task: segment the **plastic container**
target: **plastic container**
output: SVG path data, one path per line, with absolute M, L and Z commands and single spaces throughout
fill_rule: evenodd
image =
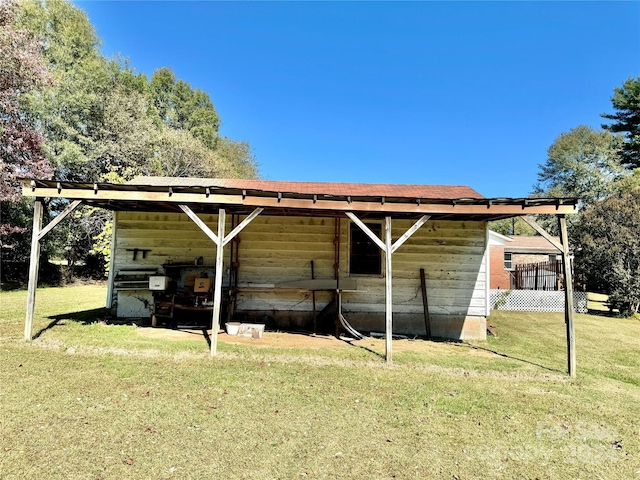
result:
M 168 289 L 170 278 L 167 276 L 157 276 L 153 275 L 149 277 L 149 290 L 154 291 L 163 291 Z
M 238 334 L 246 336 L 250 338 L 262 338 L 263 333 L 265 328 L 264 324 L 241 323 Z
M 228 335 L 237 335 L 241 326 L 241 322 L 228 322 L 224 325 L 226 326 L 226 331 Z

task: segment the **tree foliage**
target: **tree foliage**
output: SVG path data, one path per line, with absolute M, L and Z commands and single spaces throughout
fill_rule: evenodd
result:
M 18 177 L 31 177 L 48 178 L 52 172 L 51 166 L 42 151 L 43 135 L 37 128 L 37 119 L 24 113 L 21 103 L 25 93 L 50 83 L 51 79 L 42 56 L 41 44 L 29 30 L 16 28 L 15 21 L 19 5 L 17 0 L 6 0 L 0 3 L 0 200 L 10 200 L 15 201 L 19 199 Z
M 20 198 L 19 178 L 49 178 L 54 170 L 42 150 L 44 139 L 42 132 L 37 128 L 38 123 L 37 118 L 25 112 L 23 108 L 24 97 L 30 91 L 50 85 L 51 79 L 42 55 L 42 45 L 30 31 L 16 27 L 16 19 L 19 9 L 18 0 L 3 0 L 0 4 L 0 253 L 3 261 L 12 260 L 23 255 L 25 250 L 24 240 L 29 224 L 29 208 L 26 202 Z
M 3 198 L 19 198 L 15 177 L 31 176 L 72 181 L 121 183 L 141 175 L 246 177 L 253 178 L 258 175 L 257 164 L 248 143 L 223 137 L 219 135 L 220 119 L 208 94 L 180 79 L 168 68 L 158 68 L 151 77 L 136 72 L 125 59 L 104 57 L 99 50 L 99 39 L 86 14 L 67 0 L 0 0 L 0 70 L 1 74 L 0 111 L 0 170 Z M 49 236 L 57 246 L 57 254 L 74 263 L 87 263 L 95 237 L 103 242 L 110 220 L 108 213 L 83 208 L 80 213 L 70 217 Z M 28 227 L 28 215 L 24 215 L 24 208 L 3 203 L 2 216 L 25 223 L 11 233 L 11 241 L 28 245 L 28 237 L 18 234 Z M 65 206 L 63 202 L 53 201 L 45 206 L 53 216 Z M 93 248 L 94 252 L 104 253 L 106 248 Z M 28 248 L 18 248 L 16 252 L 28 252 Z
M 149 80 L 144 74 L 136 74 L 127 62 L 120 59 L 106 59 L 98 50 L 99 40 L 93 27 L 84 13 L 66 0 L 25 0 L 22 24 L 33 31 L 47 46 L 44 51 L 49 67 L 59 86 L 47 95 L 32 95 L 29 109 L 42 121 L 47 138 L 46 151 L 56 168 L 55 177 L 66 180 L 89 182 L 102 181 L 123 182 L 137 176 L 164 171 L 158 166 L 168 159 L 171 163 L 163 170 L 186 176 L 200 176 L 206 173 L 218 173 L 233 177 L 257 175 L 257 165 L 248 148 L 229 148 L 239 143 L 219 138 L 220 119 L 208 94 L 175 77 L 174 73 L 167 67 L 157 69 Z M 188 144 L 184 161 L 176 159 L 176 152 Z
M 550 197 L 578 197 L 581 201 L 581 206 L 588 206 L 613 194 L 617 190 L 616 183 L 628 173 L 620 162 L 619 151 L 622 142 L 621 138 L 606 131 L 597 131 L 587 126 L 582 125 L 559 135 L 548 149 L 546 162 L 540 165 L 540 170 L 538 174 L 538 183 L 534 188 L 535 194 Z
M 612 196 L 590 207 L 583 212 L 576 228 L 576 268 L 585 275 L 590 287 L 623 301 L 627 312 L 637 313 L 640 302 L 640 189 L 632 192 Z
M 601 114 L 601 116 L 612 121 L 612 123 L 601 126 L 612 132 L 625 134 L 625 141 L 621 153 L 622 160 L 625 165 L 634 168 L 640 168 L 640 77 L 627 79 L 621 87 L 615 87 L 613 95 L 611 99 L 613 108 L 616 112 L 612 114 Z
M 504 235 L 511 235 L 530 236 L 537 235 L 536 231 L 532 227 L 519 217 L 512 218 L 494 221 L 489 223 L 489 228 L 497 233 Z

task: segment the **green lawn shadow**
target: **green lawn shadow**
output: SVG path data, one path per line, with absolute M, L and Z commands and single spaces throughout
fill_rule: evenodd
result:
M 103 307 L 89 310 L 65 313 L 46 317 L 52 321 L 46 326 L 38 331 L 33 337 L 34 340 L 38 338 L 48 331 L 59 325 L 60 321 L 67 320 L 85 325 L 89 325 L 99 321 L 107 321 L 108 318 L 107 309 Z

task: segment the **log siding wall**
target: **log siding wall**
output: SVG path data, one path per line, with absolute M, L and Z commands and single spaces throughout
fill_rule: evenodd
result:
M 485 338 L 487 259 L 486 222 L 429 221 L 393 254 L 393 291 L 394 333 L 424 334 L 424 322 L 419 270 L 425 268 L 433 335 L 452 338 Z M 275 217 L 259 216 L 240 233 L 238 282 L 243 288 L 238 297 L 237 310 L 258 316 L 268 314 L 285 326 L 301 325 L 311 320 L 312 301 L 310 292 L 272 289 L 267 287 L 279 282 L 310 279 L 312 260 L 316 278 L 334 279 L 334 219 L 314 217 Z M 186 215 L 127 212 L 117 214 L 114 269 L 148 266 L 158 268 L 169 259 L 176 263 L 193 262 L 194 258 L 202 256 L 206 265 L 215 262 L 215 246 Z M 356 278 L 359 291 L 343 293 L 343 313 L 352 325 L 365 331 L 384 331 L 384 256 L 382 276 L 349 275 L 349 219 L 340 219 L 340 278 Z M 411 221 L 393 220 L 393 240 L 397 239 L 412 225 Z M 330 293 L 319 292 L 316 296 L 317 311 L 321 310 L 331 299 Z M 151 250 L 143 260 L 139 254 L 135 263 L 128 248 L 145 248 Z M 200 215 L 201 219 L 215 231 L 218 215 Z M 225 285 L 229 266 L 229 245 L 225 249 Z M 231 230 L 231 219 L 228 215 L 226 231 Z

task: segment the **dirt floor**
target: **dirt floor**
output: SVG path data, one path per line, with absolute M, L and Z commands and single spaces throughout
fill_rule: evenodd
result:
M 278 332 L 268 331 L 264 332 L 262 338 L 246 338 L 229 335 L 221 329 L 218 335 L 218 341 L 223 343 L 251 345 L 257 347 L 317 349 L 335 349 L 359 347 L 372 347 L 377 351 L 384 351 L 385 340 L 381 338 L 369 338 L 362 340 L 356 340 L 346 337 L 338 339 L 334 336 L 300 332 Z M 179 340 L 189 340 L 206 342 L 203 330 L 175 330 L 163 328 L 142 327 L 137 330 L 138 334 L 150 338 L 159 338 Z M 397 352 L 404 351 L 433 352 L 441 342 L 433 342 L 420 339 L 393 339 L 393 350 Z M 468 348 L 469 354 L 494 356 L 493 353 L 480 349 Z M 211 335 L 211 330 L 207 330 L 207 335 Z

